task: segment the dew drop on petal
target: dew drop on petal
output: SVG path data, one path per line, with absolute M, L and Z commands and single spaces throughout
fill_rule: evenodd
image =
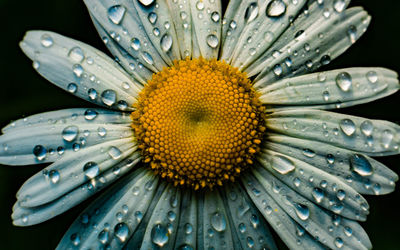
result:
M 266 9 L 266 15 L 269 17 L 279 17 L 283 15 L 286 11 L 286 3 L 281 0 L 272 0 L 268 5 Z
M 72 69 L 75 76 L 79 78 L 81 77 L 84 71 L 82 66 L 79 64 L 75 64 Z
M 334 241 L 336 247 L 341 248 L 342 248 L 344 243 L 342 239 L 339 237 L 337 237 Z
M 298 217 L 302 220 L 306 220 L 308 219 L 310 214 L 309 209 L 308 207 L 302 204 L 296 203 L 294 205 L 295 211 Z
M 356 26 L 352 25 L 348 27 L 347 33 L 348 37 L 351 43 L 354 44 L 356 42 L 357 38 L 357 30 Z
M 375 83 L 378 81 L 378 76 L 376 72 L 374 71 L 369 71 L 366 75 L 367 78 L 369 82 L 374 84 Z
M 206 39 L 208 45 L 212 48 L 217 48 L 217 47 L 219 43 L 217 36 L 216 36 L 212 34 L 210 35 L 208 35 Z
M 75 233 L 71 235 L 70 238 L 71 242 L 74 246 L 78 246 L 80 243 L 81 242 L 80 237 L 78 234 Z
M 150 12 L 148 16 L 148 19 L 151 24 L 155 24 L 158 18 L 157 14 L 153 12 Z
M 89 121 L 94 120 L 97 116 L 98 115 L 97 111 L 89 109 L 85 111 L 84 115 L 85 119 Z
M 98 135 L 101 137 L 102 137 L 106 136 L 107 132 L 107 131 L 104 127 L 100 127 L 96 130 L 98 131 Z
M 109 89 L 102 92 L 101 97 L 103 103 L 108 106 L 113 106 L 111 105 L 115 104 L 117 96 L 115 91 L 113 90 L 109 90 Z
M 136 38 L 132 38 L 131 42 L 131 46 L 135 51 L 136 49 L 136 51 L 140 49 L 141 45 L 140 40 Z
M 79 47 L 74 47 L 69 51 L 68 55 L 71 60 L 77 63 L 81 63 L 84 59 L 85 57 L 83 52 L 81 48 Z
M 351 136 L 355 133 L 356 129 L 355 123 L 352 120 L 348 119 L 342 119 L 339 123 L 339 125 L 344 134 L 348 135 L 346 136 Z
M 94 162 L 89 162 L 84 165 L 83 170 L 85 174 L 86 177 L 90 179 L 94 178 L 98 175 L 100 170 L 98 164 Z
M 343 12 L 343 10 L 344 10 L 346 6 L 346 2 L 343 0 L 334 0 L 333 5 L 334 10 L 339 13 Z
M 186 234 L 191 234 L 193 231 L 193 227 L 190 223 L 186 223 L 184 226 L 184 230 Z
M 113 146 L 112 146 L 108 149 L 108 153 L 110 156 L 111 157 L 115 160 L 119 159 L 122 155 L 122 153 L 117 147 Z
M 51 170 L 50 172 L 49 170 L 48 176 L 51 182 L 54 184 L 58 183 L 60 179 L 60 175 L 58 171 L 56 170 Z
M 216 11 L 212 13 L 211 16 L 212 21 L 216 23 L 220 20 L 220 16 L 218 12 Z
M 171 48 L 173 43 L 172 37 L 168 34 L 166 34 L 161 38 L 160 43 L 161 47 L 164 52 L 168 52 Z
M 98 237 L 98 241 L 99 240 L 101 244 L 106 244 L 108 242 L 109 238 L 109 234 L 108 230 L 103 230 L 99 233 Z
M 151 234 L 151 238 L 153 243 L 160 247 L 163 247 L 168 241 L 169 240 L 168 231 L 165 227 L 160 224 L 156 224 L 152 229 Z
M 361 176 L 368 176 L 372 175 L 373 171 L 373 169 L 370 163 L 366 157 L 360 154 L 354 154 L 350 159 L 350 169 Z
M 255 2 L 251 3 L 250 3 L 245 12 L 244 19 L 247 23 L 252 22 L 258 16 L 259 8 L 257 3 Z
M 64 129 L 62 132 L 62 137 L 65 141 L 70 142 L 74 141 L 77 138 L 79 130 L 77 126 L 72 125 L 65 128 Z
M 321 202 L 324 197 L 324 193 L 322 189 L 321 191 L 321 189 L 316 187 L 316 189 L 315 187 L 312 191 L 312 195 L 316 202 L 319 203 Z
M 124 6 L 120 5 L 116 5 L 109 8 L 107 13 L 109 18 L 113 23 L 119 25 L 122 20 L 125 14 L 126 10 Z
M 343 73 L 338 74 L 336 78 L 336 83 L 339 88 L 343 91 L 345 92 L 349 91 L 352 85 L 352 78 L 350 74 L 346 72 L 341 72 Z
M 384 148 L 387 149 L 389 148 L 391 144 L 394 137 L 394 133 L 392 131 L 388 130 L 384 130 L 382 133 L 381 138 L 381 143 Z
M 45 147 L 41 145 L 36 145 L 33 149 L 33 153 L 37 160 L 40 161 L 44 160 L 46 157 L 47 151 Z
M 119 223 L 115 226 L 114 230 L 114 234 L 121 242 L 125 242 L 127 240 L 129 233 L 129 227 L 124 223 Z
M 274 155 L 272 159 L 272 168 L 278 172 L 279 173 L 284 175 L 295 170 L 295 166 L 293 162 L 289 159 L 287 157 L 276 155 Z
M 151 5 L 154 1 L 155 0 L 139 0 L 139 1 L 142 5 L 147 6 Z
M 96 90 L 92 88 L 91 87 L 88 91 L 88 95 L 91 100 L 95 100 L 96 99 L 98 94 Z
M 51 47 L 54 43 L 54 42 L 51 36 L 47 34 L 43 34 L 41 37 L 41 45 L 46 48 L 47 48 Z
M 67 88 L 68 92 L 73 93 L 73 94 L 77 92 L 78 87 L 77 86 L 75 83 L 72 83 L 68 84 Z
M 211 225 L 216 231 L 221 232 L 225 230 L 226 228 L 226 220 L 224 215 L 218 212 L 217 212 L 213 214 L 211 218 Z

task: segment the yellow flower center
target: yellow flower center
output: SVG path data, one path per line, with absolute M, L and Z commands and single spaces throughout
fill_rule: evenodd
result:
M 224 180 L 234 181 L 237 176 L 253 162 L 254 155 L 259 151 L 259 147 L 265 127 L 264 108 L 258 100 L 258 95 L 254 90 L 250 81 L 245 74 L 223 62 L 201 58 L 192 60 L 188 59 L 176 62 L 172 67 L 166 68 L 154 75 L 141 92 L 132 115 L 133 127 L 145 162 L 159 175 L 171 181 L 176 185 L 186 185 L 197 189 L 207 187 L 211 188 L 215 185 L 223 185 Z

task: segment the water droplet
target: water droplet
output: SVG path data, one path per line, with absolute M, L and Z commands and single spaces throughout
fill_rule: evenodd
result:
M 207 44 L 212 48 L 217 48 L 218 44 L 219 44 L 219 40 L 218 40 L 217 36 L 216 36 L 212 34 L 210 35 L 208 35 L 206 39 L 207 40 Z
M 350 26 L 349 27 L 347 31 L 347 34 L 349 38 L 351 43 L 354 44 L 356 42 L 357 38 L 357 30 L 356 26 L 352 25 Z
M 298 217 L 302 220 L 306 220 L 308 219 L 310 214 L 309 212 L 309 208 L 306 206 L 302 204 L 296 203 L 294 205 L 295 211 Z
M 46 148 L 41 145 L 36 145 L 33 149 L 33 153 L 37 160 L 40 161 L 44 160 L 46 157 L 47 152 Z
M 84 115 L 85 119 L 89 121 L 94 120 L 97 116 L 98 115 L 97 111 L 89 109 L 85 111 Z
M 392 131 L 388 130 L 384 130 L 382 133 L 381 138 L 381 143 L 384 148 L 387 149 L 389 148 L 391 144 L 394 137 L 394 135 Z
M 310 158 L 313 158 L 316 154 L 313 150 L 309 149 L 304 149 L 303 152 L 304 155 Z
M 160 224 L 156 224 L 152 229 L 151 234 L 151 238 L 153 243 L 160 247 L 163 247 L 168 241 L 169 240 L 168 231 L 165 227 Z
M 217 212 L 213 214 L 211 218 L 211 225 L 216 231 L 221 232 L 225 230 L 226 228 L 226 220 L 224 215 L 218 212 Z
M 343 190 L 338 190 L 336 195 L 337 197 L 340 201 L 344 200 L 346 196 L 346 192 Z
M 37 61 L 33 61 L 32 65 L 35 70 L 38 70 L 40 66 L 40 63 Z
M 60 175 L 58 171 L 56 170 L 51 170 L 50 172 L 49 170 L 48 176 L 51 182 L 54 184 L 58 183 L 60 179 Z
M 115 226 L 114 231 L 114 233 L 117 238 L 122 242 L 125 242 L 128 237 L 129 233 L 129 227 L 124 223 L 119 223 Z
M 354 154 L 350 159 L 350 169 L 354 172 L 362 176 L 368 176 L 372 175 L 373 171 L 373 169 L 370 163 L 367 159 L 367 158 L 362 155 L 358 154 Z
M 347 226 L 344 227 L 344 233 L 347 235 L 345 236 L 351 237 L 353 232 L 351 228 Z
M 254 242 L 253 238 L 249 237 L 246 238 L 248 239 L 246 239 L 248 247 L 251 248 L 254 246 L 255 242 Z
M 132 38 L 131 42 L 131 46 L 135 51 L 136 49 L 136 51 L 140 49 L 141 45 L 140 40 L 136 38 Z
M 69 85 L 68 83 L 67 90 L 71 93 L 76 93 L 76 92 L 78 88 L 76 84 L 74 83 L 70 83 Z
M 68 55 L 71 59 L 73 61 L 77 63 L 81 63 L 84 59 L 85 57 L 83 52 L 81 48 L 79 47 L 74 47 L 69 51 Z
M 103 127 L 99 127 L 98 130 L 98 135 L 102 137 L 106 136 L 107 130 Z
M 250 218 L 250 221 L 254 229 L 255 227 L 255 230 L 258 226 L 260 222 L 258 216 L 253 214 L 252 214 Z
M 70 142 L 74 141 L 77 137 L 79 132 L 79 130 L 77 126 L 72 125 L 65 128 L 64 129 L 62 132 L 62 137 L 65 141 Z
M 166 34 L 161 38 L 160 43 L 161 47 L 164 52 L 168 52 L 171 48 L 173 43 L 172 37 L 168 34 Z
M 362 132 L 365 136 L 370 136 L 372 134 L 374 127 L 371 121 L 367 120 L 365 120 L 360 126 L 360 128 Z
M 79 245 L 81 240 L 80 241 L 80 236 L 77 234 L 75 233 L 71 235 L 70 238 L 71 242 L 74 246 L 78 246 Z
M 335 11 L 339 13 L 343 12 L 343 10 L 344 10 L 346 6 L 346 2 L 343 0 L 335 0 L 333 3 L 333 7 Z
M 103 230 L 99 233 L 98 237 L 98 241 L 99 240 L 101 244 L 106 244 L 108 242 L 109 238 L 109 232 L 107 230 Z
M 185 233 L 187 234 L 191 234 L 193 231 L 193 227 L 190 223 L 186 223 L 184 227 Z
M 172 211 L 169 211 L 167 214 L 168 219 L 172 222 L 176 219 L 176 213 Z
M 240 223 L 238 227 L 238 228 L 241 233 L 245 233 L 246 231 L 246 225 L 244 223 Z
M 276 76 L 280 76 L 283 72 L 283 70 L 280 64 L 276 64 L 273 68 L 273 71 Z
M 342 239 L 339 237 L 337 237 L 334 241 L 335 246 L 339 248 L 341 248 L 343 245 L 344 244 Z
M 46 48 L 47 48 L 51 47 L 54 43 L 54 42 L 51 36 L 47 34 L 43 34 L 41 37 L 41 45 Z
M 352 85 L 352 78 L 350 74 L 346 72 L 341 72 L 343 73 L 338 74 L 336 78 L 336 83 L 339 88 L 343 91 L 345 92 L 349 91 Z
M 203 2 L 203 0 L 201 0 L 197 2 L 196 5 L 197 9 L 199 10 L 203 10 L 205 6 Z
M 119 159 L 122 155 L 122 153 L 117 147 L 113 146 L 112 146 L 108 149 L 108 153 L 110 156 L 111 157 L 115 160 Z
M 138 223 L 143 219 L 143 213 L 140 211 L 136 211 L 134 215 L 135 216 Z
M 157 14 L 153 12 L 150 12 L 148 16 L 148 19 L 151 24 L 155 24 L 158 18 Z
M 256 2 L 252 2 L 247 8 L 245 12 L 244 19 L 247 23 L 252 22 L 258 15 L 259 10 L 258 5 Z
M 312 195 L 316 202 L 319 203 L 321 202 L 324 197 L 324 193 L 323 190 L 322 190 L 319 188 L 314 188 L 312 191 Z
M 339 124 L 340 127 L 344 134 L 348 135 L 346 136 L 351 136 L 355 133 L 356 129 L 355 123 L 352 120 L 348 119 L 342 119 Z
M 75 76 L 79 78 L 81 77 L 84 71 L 82 66 L 79 64 L 75 64 L 72 69 Z
M 301 180 L 297 177 L 293 180 L 293 184 L 297 187 L 299 187 L 301 184 Z
M 154 1 L 155 0 L 139 0 L 139 1 L 142 5 L 147 6 L 151 5 Z
M 91 88 L 88 90 L 88 95 L 91 100 L 95 100 L 97 97 L 97 91 L 95 89 Z
M 96 177 L 99 173 L 100 170 L 98 164 L 94 162 L 88 162 L 84 165 L 83 170 L 84 172 L 86 177 L 90 179 L 92 179 Z
M 124 6 L 120 5 L 116 5 L 111 7 L 108 9 L 108 16 L 109 18 L 113 23 L 119 25 L 122 20 L 125 14 L 126 10 Z
M 367 78 L 369 82 L 374 84 L 375 83 L 378 81 L 378 76 L 376 72 L 374 71 L 369 71 L 366 75 Z
M 326 65 L 330 63 L 331 61 L 331 59 L 329 55 L 325 55 L 323 56 L 322 56 L 320 61 L 321 65 Z
M 102 92 L 101 97 L 103 103 L 108 106 L 113 106 L 111 105 L 115 104 L 117 96 L 115 91 L 109 89 Z
M 216 23 L 220 20 L 220 16 L 218 12 L 216 11 L 214 11 L 211 15 L 211 17 L 212 21 Z
M 155 64 L 154 63 L 154 61 L 152 57 L 149 53 L 145 52 L 143 52 L 142 57 L 145 62 L 151 65 Z
M 289 159 L 287 157 L 276 155 L 274 155 L 272 159 L 272 163 L 271 164 L 273 169 L 277 171 L 279 173 L 284 175 L 295 170 L 295 166 L 293 162 Z
M 286 11 L 286 4 L 281 0 L 272 0 L 268 5 L 266 9 L 266 15 L 269 17 L 279 17 L 283 15 Z

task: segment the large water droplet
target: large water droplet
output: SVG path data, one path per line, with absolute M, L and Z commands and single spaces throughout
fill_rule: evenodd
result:
M 356 129 L 355 123 L 352 120 L 348 119 L 342 119 L 339 124 L 340 127 L 344 134 L 348 135 L 346 136 L 351 136 L 355 133 Z
M 219 13 L 215 11 L 215 12 L 212 13 L 211 16 L 212 21 L 216 23 L 219 22 L 220 18 L 220 17 Z
M 344 243 L 342 239 L 339 237 L 337 237 L 334 241 L 335 246 L 339 248 L 341 248 L 342 247 Z
M 382 133 L 381 138 L 381 143 L 384 148 L 387 149 L 389 148 L 391 144 L 394 137 L 394 133 L 392 131 L 388 130 L 384 130 Z
M 99 233 L 98 237 L 98 241 L 99 240 L 101 244 L 106 244 L 108 242 L 109 238 L 109 232 L 107 230 L 103 230 Z
M 139 1 L 142 5 L 147 6 L 151 5 L 154 1 L 155 0 L 139 0 Z
M 136 51 L 140 49 L 141 45 L 140 40 L 136 38 L 132 38 L 131 42 L 131 46 L 135 51 L 136 49 Z
M 72 93 L 76 93 L 78 88 L 76 84 L 75 83 L 71 83 L 69 84 L 68 84 L 67 88 L 68 92 Z
M 158 18 L 157 14 L 153 12 L 150 12 L 148 16 L 148 19 L 151 24 L 155 24 Z
M 312 192 L 312 195 L 316 202 L 319 203 L 321 202 L 324 197 L 324 194 L 323 190 L 322 190 L 319 188 L 314 188 Z
M 85 119 L 89 121 L 94 120 L 97 116 L 98 115 L 97 111 L 89 109 L 85 111 L 84 115 Z
M 313 158 L 316 154 L 313 150 L 309 149 L 304 149 L 303 152 L 304 155 L 310 158 Z
M 152 229 L 151 234 L 151 238 L 153 243 L 160 247 L 163 247 L 168 241 L 169 240 L 168 231 L 165 227 L 160 224 L 156 224 Z
M 77 126 L 72 125 L 65 128 L 64 129 L 62 132 L 62 136 L 65 141 L 70 142 L 74 141 L 77 138 L 79 130 Z
M 354 154 L 350 159 L 350 169 L 354 172 L 362 176 L 368 176 L 372 175 L 373 171 L 373 169 L 370 163 L 367 158 L 362 155 L 358 154 Z
M 346 2 L 343 0 L 334 0 L 333 5 L 335 11 L 339 13 L 343 12 L 343 10 L 344 10 L 346 6 Z
M 221 232 L 225 230 L 226 228 L 226 223 L 225 216 L 222 214 L 218 212 L 217 212 L 213 214 L 211 218 L 211 224 L 214 229 L 219 232 Z
M 306 220 L 308 219 L 310 214 L 309 212 L 309 208 L 306 206 L 302 204 L 296 203 L 294 205 L 295 211 L 298 217 L 302 220 Z
M 248 23 L 254 20 L 258 15 L 259 10 L 258 5 L 256 2 L 252 2 L 247 8 L 245 12 L 244 19 Z
M 46 158 L 47 152 L 46 148 L 44 146 L 40 145 L 36 145 L 33 149 L 33 153 L 37 160 L 40 161 L 44 160 Z
M 374 71 L 369 71 L 366 75 L 367 78 L 369 82 L 374 84 L 375 83 L 378 81 L 378 76 L 376 72 Z
M 88 91 L 88 95 L 91 100 L 95 100 L 96 99 L 98 94 L 96 90 L 92 88 L 91 87 Z
M 110 156 L 111 157 L 115 160 L 119 159 L 122 155 L 122 153 L 117 147 L 113 146 L 112 146 L 108 149 L 108 153 Z
M 75 76 L 79 78 L 81 77 L 84 71 L 82 66 L 79 64 L 75 64 L 72 69 Z
M 102 92 L 101 97 L 103 103 L 108 106 L 113 106 L 111 105 L 115 104 L 117 96 L 116 92 L 113 90 L 104 90 L 106 91 Z
M 85 174 L 86 177 L 90 179 L 95 178 L 99 173 L 99 167 L 97 163 L 93 162 L 89 162 L 84 165 L 83 170 Z
M 187 234 L 191 234 L 193 231 L 193 227 L 190 223 L 186 223 L 184 227 L 185 233 Z
M 122 20 L 125 14 L 126 10 L 124 6 L 120 5 L 116 5 L 111 7 L 108 9 L 108 16 L 109 18 L 113 23 L 119 25 Z
M 51 182 L 54 184 L 58 183 L 60 179 L 60 175 L 58 171 L 56 170 L 51 170 L 50 172 L 49 170 L 48 176 Z
M 41 37 L 41 45 L 46 48 L 47 48 L 51 47 L 54 43 L 54 42 L 51 36 L 47 34 L 43 34 Z
M 352 78 L 350 74 L 346 72 L 341 72 L 343 73 L 338 74 L 336 78 L 336 83 L 339 88 L 343 91 L 345 92 L 349 91 L 352 85 Z
M 85 58 L 84 53 L 80 47 L 74 47 L 69 51 L 68 55 L 72 61 L 76 62 L 77 63 L 81 63 L 84 59 Z
M 173 43 L 172 37 L 168 34 L 166 34 L 161 38 L 160 43 L 161 47 L 164 52 L 168 52 L 171 48 Z
M 365 136 L 370 136 L 372 134 L 374 127 L 372 122 L 368 120 L 365 120 L 360 126 L 360 128 L 362 132 Z
M 143 52 L 142 57 L 145 62 L 151 65 L 155 64 L 154 63 L 154 61 L 152 57 L 149 53 L 145 52 Z
M 210 35 L 208 35 L 206 39 L 208 45 L 212 48 L 217 48 L 219 41 L 217 37 L 218 36 L 216 36 L 212 34 Z
M 78 246 L 80 243 L 81 242 L 80 237 L 78 234 L 75 233 L 71 235 L 70 238 L 71 242 L 74 246 Z
M 281 174 L 287 174 L 290 172 L 295 170 L 295 166 L 293 162 L 289 159 L 287 157 L 276 155 L 274 155 L 272 159 L 272 168 Z
M 281 0 L 272 0 L 268 5 L 266 9 L 266 15 L 269 17 L 279 17 L 283 15 L 286 11 L 286 4 Z
M 114 233 L 117 238 L 122 242 L 125 242 L 128 237 L 129 233 L 129 227 L 124 223 L 119 223 L 115 226 L 114 231 Z

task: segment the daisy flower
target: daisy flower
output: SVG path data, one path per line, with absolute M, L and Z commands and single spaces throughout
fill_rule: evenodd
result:
M 66 109 L 39 114 L 15 121 L 3 128 L 0 140 L 0 163 L 7 165 L 26 165 L 51 163 L 25 182 L 18 192 L 12 215 L 13 223 L 18 226 L 30 226 L 49 220 L 101 192 L 92 204 L 82 212 L 60 241 L 58 249 L 110 248 L 147 249 L 159 248 L 170 249 L 277 249 L 272 230 L 292 249 L 369 249 L 373 246 L 358 221 L 365 221 L 370 208 L 363 195 L 381 195 L 393 192 L 398 176 L 383 164 L 372 157 L 399 154 L 400 126 L 391 122 L 335 113 L 327 110 L 348 107 L 372 101 L 394 93 L 400 88 L 396 72 L 382 68 L 351 68 L 314 72 L 340 55 L 359 39 L 368 27 L 371 18 L 361 6 L 348 8 L 349 0 L 283 0 L 253 1 L 231 0 L 224 11 L 220 0 L 166 0 L 104 1 L 84 0 L 92 20 L 103 41 L 116 60 L 86 44 L 49 31 L 28 31 L 19 46 L 32 61 L 34 69 L 46 79 L 69 92 L 100 107 Z

